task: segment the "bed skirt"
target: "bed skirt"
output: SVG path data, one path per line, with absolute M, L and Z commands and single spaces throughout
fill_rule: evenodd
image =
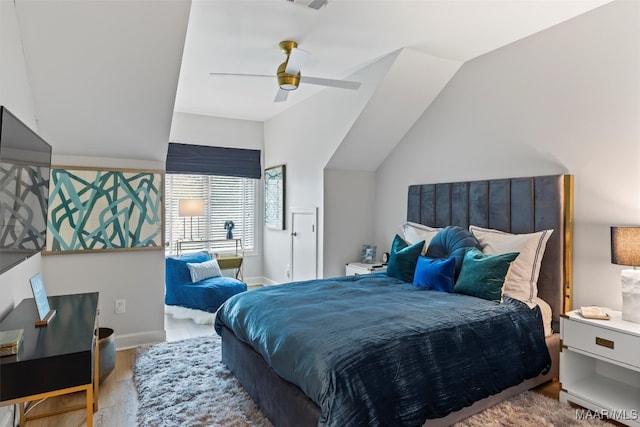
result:
M 276 427 L 316 427 L 320 416 L 320 408 L 304 394 L 300 388 L 282 379 L 269 367 L 260 354 L 254 350 L 248 345 L 238 340 L 230 330 L 223 326 L 221 331 L 222 339 L 222 361 L 234 374 L 252 398 Z M 526 380 L 495 395 L 490 396 L 477 402 L 470 406 L 449 414 L 443 418 L 426 420 L 424 427 L 448 426 L 492 406 L 501 401 L 537 386 L 558 377 L 559 357 L 559 333 L 546 338 L 547 345 L 552 362 L 551 370 L 547 374 Z

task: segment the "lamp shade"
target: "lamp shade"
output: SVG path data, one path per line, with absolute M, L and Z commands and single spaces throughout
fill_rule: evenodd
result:
M 640 266 L 640 226 L 622 226 L 620 227 L 611 227 L 611 262 L 615 264 L 630 266 Z
M 200 216 L 204 216 L 204 200 L 200 199 L 180 199 L 179 202 L 179 210 L 178 215 L 181 217 Z

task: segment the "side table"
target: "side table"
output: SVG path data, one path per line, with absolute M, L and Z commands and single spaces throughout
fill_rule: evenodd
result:
M 345 275 L 347 276 L 356 275 L 369 274 L 373 273 L 386 272 L 387 266 L 386 264 L 367 264 L 359 262 L 353 262 L 346 265 Z
M 619 311 L 607 310 L 611 320 L 599 320 L 583 318 L 577 311 L 572 311 L 561 317 L 560 328 L 562 346 L 560 356 L 560 401 L 565 402 L 569 401 L 630 426 L 640 426 L 640 324 L 623 321 Z

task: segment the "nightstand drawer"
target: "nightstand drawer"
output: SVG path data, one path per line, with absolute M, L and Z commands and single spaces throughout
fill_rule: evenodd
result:
M 346 265 L 346 276 L 361 275 L 375 273 L 386 272 L 387 265 L 377 264 L 368 264 L 356 262 L 353 262 Z
M 563 322 L 563 345 L 573 348 L 591 353 L 616 361 L 630 365 L 640 369 L 640 340 L 631 335 L 596 326 L 592 324 L 582 323 L 578 321 L 569 320 Z

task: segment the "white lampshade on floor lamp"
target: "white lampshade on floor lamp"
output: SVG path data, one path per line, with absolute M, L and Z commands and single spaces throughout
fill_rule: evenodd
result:
M 204 216 L 204 200 L 200 199 L 180 199 L 179 202 L 179 209 L 178 216 L 183 218 L 183 233 L 186 239 L 186 217 L 191 217 L 191 240 L 193 240 L 193 216 L 197 217 Z M 198 225 L 198 235 L 199 233 L 199 223 Z
M 616 264 L 635 267 L 632 269 L 624 269 L 621 273 L 622 297 L 623 301 L 622 308 L 622 319 L 636 323 L 640 323 L 640 270 L 635 268 L 640 265 L 640 226 L 624 226 L 620 227 L 611 227 L 611 262 Z

